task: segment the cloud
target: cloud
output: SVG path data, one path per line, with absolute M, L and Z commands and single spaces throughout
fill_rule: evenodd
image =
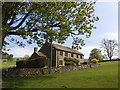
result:
M 118 2 L 120 0 L 99 0 L 96 2 Z
M 118 40 L 118 33 L 117 32 L 111 33 L 113 32 L 107 32 L 109 33 L 105 33 L 98 36 L 98 38 L 105 39 L 103 38 L 109 39 L 113 39 Z
M 16 57 L 22 57 L 26 55 L 26 54 L 30 56 L 32 55 L 33 51 L 33 49 L 29 47 L 26 47 L 24 48 L 16 46 L 17 47 L 10 47 L 12 48 L 8 47 L 12 50 L 6 52 L 10 53 L 8 54 L 13 54 L 15 58 Z
M 92 49 L 96 48 L 101 49 L 99 47 L 95 46 L 84 46 L 84 48 L 83 46 L 81 50 L 79 50 L 79 51 L 84 54 L 84 58 L 89 58 L 89 55 Z
M 83 46 L 81 50 L 79 50 L 79 51 L 84 54 L 84 58 L 87 59 L 88 59 L 92 49 L 96 48 L 101 50 L 102 55 L 106 54 L 105 53 L 102 48 L 101 48 L 97 46 L 84 46 L 84 48 Z M 111 58 L 118 58 L 118 55 L 116 54 Z

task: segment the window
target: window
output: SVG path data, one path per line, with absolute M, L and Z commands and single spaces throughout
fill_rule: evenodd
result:
M 78 54 L 76 57 L 78 58 Z
M 63 65 L 63 61 L 61 59 L 59 62 L 59 65 Z
M 80 59 L 82 59 L 82 56 L 80 56 Z
M 71 53 L 71 57 L 73 57 L 73 53 Z
M 60 55 L 63 56 L 63 51 L 60 51 Z
M 68 56 L 68 52 L 65 52 L 65 56 Z

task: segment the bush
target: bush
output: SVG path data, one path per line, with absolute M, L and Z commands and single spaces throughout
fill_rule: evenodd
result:
M 67 62 L 72 62 L 78 65 L 79 61 L 79 60 L 75 58 L 66 57 L 63 59 Z
M 82 62 L 84 63 L 80 63 L 83 64 L 88 64 L 88 62 Z
M 17 62 L 16 64 L 18 68 L 41 68 L 45 66 L 46 64 L 47 58 L 45 57 L 41 57 L 34 60 L 22 61 Z
M 27 60 L 31 57 L 29 55 L 25 55 L 23 58 L 23 60 Z
M 65 57 L 64 60 L 68 62 L 73 61 L 73 58 L 67 57 Z
M 73 62 L 78 65 L 79 61 L 78 59 L 74 59 L 74 61 Z
M 8 55 L 7 60 L 9 61 L 13 61 L 13 54 L 9 54 L 11 55 Z
M 66 67 L 67 66 L 70 65 L 74 65 L 74 63 L 72 62 L 65 62 Z
M 20 68 L 26 68 L 26 63 L 23 61 L 17 61 L 16 64 L 17 67 Z
M 2 59 L 2 62 L 6 62 L 8 61 L 4 59 L 3 61 Z
M 94 57 L 91 61 L 91 63 L 98 63 L 99 60 L 95 58 Z

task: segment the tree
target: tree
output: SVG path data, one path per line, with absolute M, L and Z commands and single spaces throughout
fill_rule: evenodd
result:
M 17 35 L 21 37 L 26 40 L 28 44 L 37 43 L 38 46 L 40 46 L 44 44 L 46 42 L 50 42 L 51 48 L 51 65 L 52 63 L 52 42 L 54 41 L 63 44 L 68 37 L 71 36 L 73 37 L 73 43 L 76 47 L 78 49 L 85 44 L 84 41 L 81 36 L 85 34 L 87 38 L 91 36 L 92 30 L 96 28 L 94 25 L 94 22 L 99 20 L 99 18 L 94 15 L 94 10 L 95 12 L 94 6 L 95 2 L 15 2 L 7 3 L 9 2 L 4 2 L 2 5 L 2 25 L 3 23 L 2 32 L 2 42 L 3 40 L 2 46 L 8 45 L 9 43 L 5 41 L 5 37 L 6 38 L 11 42 L 14 42 L 18 44 L 20 46 L 25 46 L 25 44 L 10 36 L 15 35 Z
M 32 44 L 32 42 L 37 43 L 39 47 L 40 46 L 47 41 L 48 42 L 55 41 L 59 43 L 64 43 L 66 39 L 70 36 L 72 36 L 74 45 L 76 45 L 77 49 L 80 46 L 84 45 L 84 40 L 82 40 L 81 35 L 86 35 L 87 38 L 90 37 L 92 30 L 92 29 L 97 28 L 93 26 L 94 22 L 94 21 L 98 21 L 100 19 L 97 17 L 95 17 L 94 12 L 95 11 L 94 6 L 95 2 L 3 2 L 2 5 L 2 44 L 3 48 L 10 43 L 5 40 L 8 40 L 17 44 L 20 46 L 25 46 L 25 45 L 22 41 L 20 42 L 15 38 L 11 36 L 17 35 L 23 38 L 24 39 L 26 39 L 27 43 Z
M 13 59 L 13 54 L 9 54 L 11 55 L 8 55 L 7 59 L 8 61 L 12 61 Z
M 117 40 L 113 40 L 103 39 L 101 43 L 101 49 L 102 47 L 104 51 L 107 55 L 107 56 L 109 59 L 110 61 L 112 58 L 112 57 L 114 54 L 116 50 L 116 46 L 118 46 L 117 42 L 115 41 Z
M 29 55 L 25 55 L 23 58 L 25 60 L 27 60 L 31 57 Z
M 104 56 L 102 55 L 101 50 L 100 50 L 96 48 L 93 49 L 93 51 L 92 49 L 89 57 L 89 61 L 90 61 L 95 58 L 99 60 L 103 60 Z

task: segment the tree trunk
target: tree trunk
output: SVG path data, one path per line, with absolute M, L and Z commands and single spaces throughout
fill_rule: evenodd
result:
M 50 41 L 51 53 L 49 54 L 51 54 L 49 62 L 49 74 L 51 74 L 52 64 L 52 37 Z
M 8 34 L 0 33 L 2 34 L 0 38 L 0 51 L 1 51 L 4 45 L 4 40 L 7 35 Z
M 113 57 L 109 57 L 109 60 L 113 59 L 111 58 Z

